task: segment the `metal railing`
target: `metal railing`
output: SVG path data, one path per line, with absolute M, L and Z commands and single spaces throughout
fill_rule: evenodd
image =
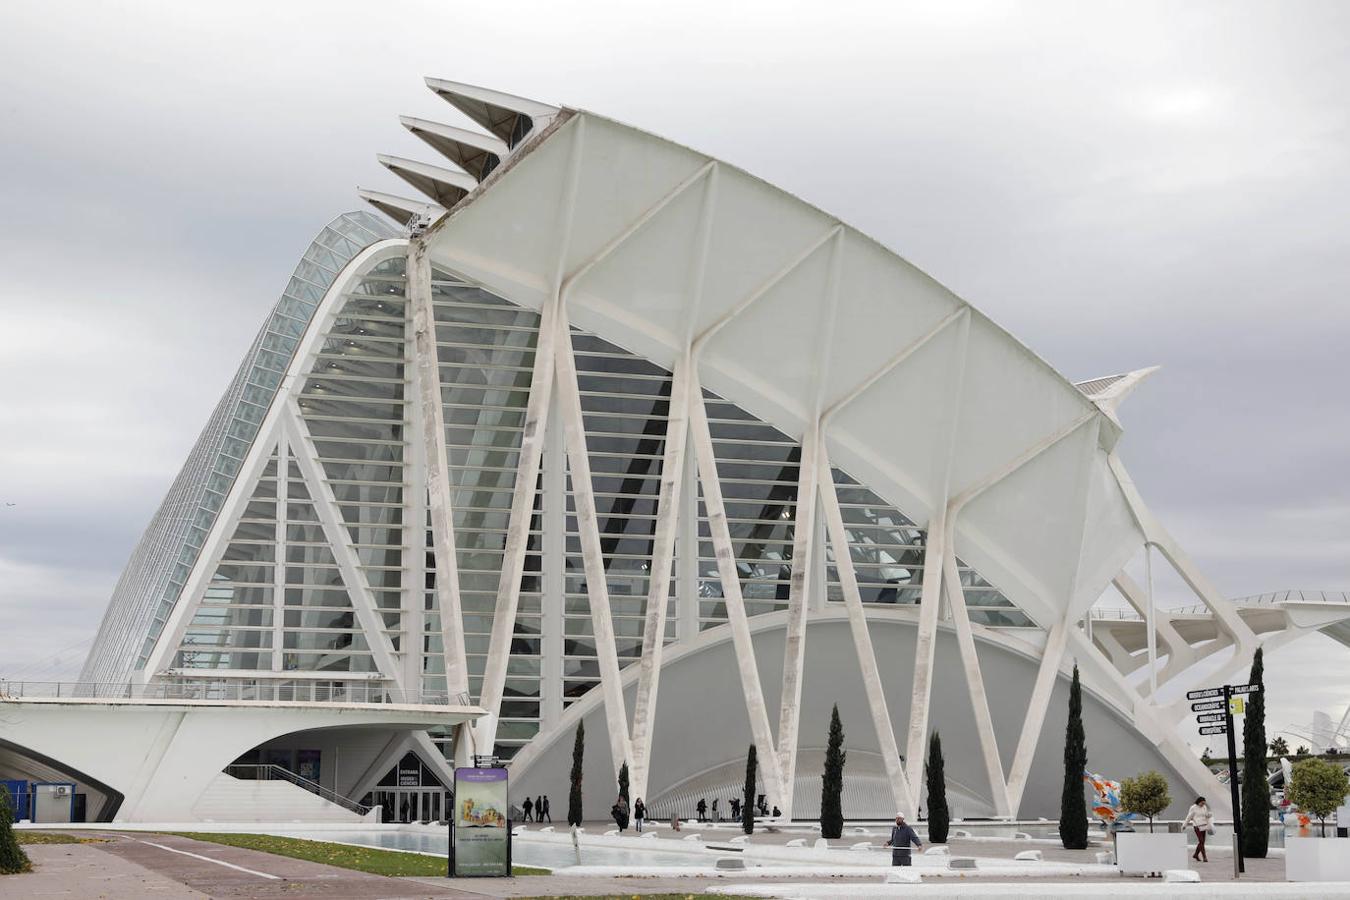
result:
M 1294 590 L 1267 593 L 1230 599 L 1231 604 L 1239 608 L 1273 607 L 1289 603 L 1303 603 L 1350 604 L 1350 592 Z M 1089 612 L 1093 621 L 1142 621 L 1143 617 L 1132 609 L 1114 608 L 1094 608 Z M 1178 607 L 1158 607 L 1157 612 L 1168 617 L 1209 615 L 1213 612 L 1204 603 Z
M 0 681 L 0 699 L 53 698 L 212 701 L 221 702 L 287 702 L 380 705 L 395 704 L 472 706 L 471 698 L 466 694 L 450 695 L 443 691 L 407 691 L 380 680 L 334 681 L 243 679 L 199 679 L 177 678 L 141 683 L 68 682 L 40 681 Z
M 225 774 L 237 779 L 260 781 L 280 780 L 289 782 L 321 798 L 362 816 L 366 815 L 375 807 L 368 807 L 324 787 L 318 783 L 302 777 L 281 766 L 270 764 L 233 764 L 225 767 Z

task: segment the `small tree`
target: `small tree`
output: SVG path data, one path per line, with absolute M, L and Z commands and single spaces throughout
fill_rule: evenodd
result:
M 630 801 L 630 776 L 628 763 L 625 761 L 622 765 L 618 775 L 618 792 L 620 797 L 626 801 Z
M 741 810 L 741 822 L 744 833 L 748 835 L 753 833 L 754 827 L 754 805 L 757 776 L 757 749 L 753 743 L 748 747 L 747 763 Z
M 0 875 L 16 874 L 30 871 L 31 863 L 25 852 L 18 843 L 12 827 L 14 817 L 10 802 L 10 794 L 7 788 L 0 786 Z
M 1270 755 L 1278 757 L 1288 757 L 1290 750 L 1287 742 L 1283 736 L 1275 738 L 1269 745 Z
M 1299 745 L 1294 752 L 1294 757 L 1301 758 L 1308 756 L 1310 752 L 1309 748 L 1305 745 Z
M 581 826 L 583 819 L 582 786 L 584 744 L 584 722 L 579 722 L 576 731 L 570 780 L 570 787 L 568 811 L 568 826 Z
M 1318 759 L 1309 759 L 1295 764 L 1292 769 L 1291 782 L 1287 790 L 1288 799 L 1302 810 L 1320 819 L 1322 836 L 1325 836 L 1325 818 L 1336 810 L 1350 792 L 1350 779 L 1341 766 Z
M 844 734 L 836 703 L 833 708 L 829 730 L 822 782 L 821 816 L 820 821 L 822 838 L 837 839 L 842 836 L 843 821 L 842 806 L 842 780 L 846 754 L 843 748 Z
M 925 771 L 929 810 L 928 821 L 930 842 L 937 844 L 946 843 L 948 838 L 950 815 L 946 797 L 944 764 L 939 733 L 935 730 L 931 736 Z
M 1122 810 L 1142 815 L 1148 818 L 1152 834 L 1154 817 L 1164 811 L 1172 802 L 1167 781 L 1161 774 L 1155 771 L 1148 771 L 1134 778 L 1127 778 L 1122 781 L 1120 794 Z
M 1242 826 L 1241 847 L 1244 856 L 1250 858 L 1265 858 L 1268 852 L 1270 808 L 1264 709 L 1264 690 L 1258 690 L 1247 695 L 1243 731 L 1243 765 L 1241 789 Z M 1263 681 L 1263 651 L 1259 647 L 1255 653 L 1249 677 L 1249 684 L 1261 685 Z
M 1086 849 L 1088 845 L 1087 805 L 1084 795 L 1083 781 L 1087 763 L 1087 755 L 1085 737 L 1081 714 L 1082 709 L 1081 688 L 1078 668 L 1075 663 L 1070 689 L 1064 756 L 1064 777 L 1061 801 L 1059 828 L 1062 845 L 1065 849 Z

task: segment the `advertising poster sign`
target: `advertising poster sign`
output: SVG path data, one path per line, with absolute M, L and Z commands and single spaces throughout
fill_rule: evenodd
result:
M 465 877 L 482 876 L 508 876 L 510 872 L 510 854 L 508 812 L 508 785 L 507 770 L 503 768 L 460 768 L 455 770 L 455 805 L 452 826 L 453 868 L 452 875 Z

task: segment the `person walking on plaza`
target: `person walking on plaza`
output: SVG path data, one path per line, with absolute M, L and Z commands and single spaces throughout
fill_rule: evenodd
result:
M 741 801 L 735 797 L 730 800 L 731 816 L 733 821 L 739 821 L 741 817 L 740 810 Z
M 711 805 L 711 813 L 713 822 L 721 822 L 721 817 L 718 806 L 719 802 L 718 798 L 714 798 Z
M 917 847 L 922 845 L 914 830 L 907 824 L 903 814 L 897 814 L 890 837 L 885 846 L 892 847 L 892 866 L 911 866 L 911 846 Z
M 1200 796 L 1189 809 L 1182 823 L 1183 828 L 1189 825 L 1193 827 L 1197 840 L 1197 846 L 1191 858 L 1201 862 L 1208 862 L 1206 847 L 1206 837 L 1211 831 L 1214 816 L 1206 801 L 1206 797 Z
M 550 823 L 552 822 L 550 812 L 550 805 L 547 795 L 543 795 L 540 800 L 536 812 L 536 821 L 541 822 L 546 819 Z
M 535 797 L 534 815 L 536 823 L 541 823 L 543 820 L 543 799 L 541 795 Z
M 697 821 L 702 822 L 707 821 L 706 817 L 707 807 L 706 800 L 701 797 L 696 805 Z
M 532 822 L 532 810 L 534 809 L 534 805 L 528 795 L 523 802 L 523 822 Z
M 630 809 L 627 799 L 620 795 L 611 809 L 611 814 L 620 832 L 626 831 L 629 823 L 630 815 Z
M 644 820 L 646 817 L 646 807 L 640 797 L 635 800 L 633 808 L 633 815 L 635 823 L 635 828 L 637 833 L 642 833 Z

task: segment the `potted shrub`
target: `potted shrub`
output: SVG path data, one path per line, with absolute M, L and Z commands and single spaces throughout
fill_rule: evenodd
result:
M 1122 781 L 1120 794 L 1122 810 L 1146 817 L 1149 821 L 1149 833 L 1123 832 L 1117 834 L 1117 861 L 1122 874 L 1160 875 L 1167 870 L 1187 868 L 1188 850 L 1185 833 L 1157 834 L 1153 832 L 1153 819 L 1172 803 L 1166 778 L 1156 771 L 1149 771 Z
M 1314 758 L 1296 763 L 1293 767 L 1290 781 L 1285 790 L 1290 803 L 1320 820 L 1322 837 L 1286 837 L 1286 878 L 1291 881 L 1350 881 L 1350 855 L 1337 838 L 1325 838 L 1325 818 L 1343 804 L 1350 793 L 1350 780 L 1341 766 Z

